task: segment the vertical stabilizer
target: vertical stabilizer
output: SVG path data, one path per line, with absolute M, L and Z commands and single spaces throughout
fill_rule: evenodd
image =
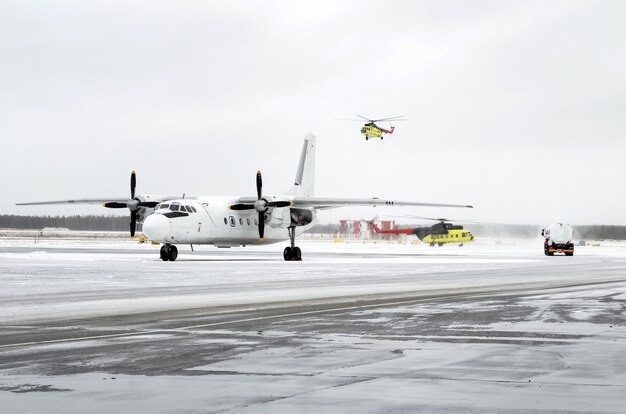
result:
M 314 196 L 315 155 L 316 137 L 311 134 L 307 134 L 304 141 L 297 171 L 293 186 L 287 191 L 287 194 L 297 196 Z

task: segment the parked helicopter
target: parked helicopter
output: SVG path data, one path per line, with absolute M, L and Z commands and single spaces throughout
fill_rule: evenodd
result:
M 395 127 L 390 125 L 390 129 L 385 129 L 381 127 L 376 124 L 378 122 L 391 121 L 389 122 L 401 121 L 405 121 L 404 116 L 396 116 L 387 118 L 375 119 L 371 119 L 364 117 L 360 115 L 355 115 L 362 119 L 347 119 L 345 120 L 357 121 L 362 122 L 363 120 L 368 121 L 362 127 L 360 132 L 364 135 L 366 140 L 368 140 L 371 138 L 380 138 L 381 140 L 384 138 L 383 134 L 393 134 Z
M 447 243 L 458 243 L 460 247 L 465 243 L 474 242 L 474 236 L 461 225 L 452 224 L 449 219 L 441 218 L 432 218 L 416 216 L 400 216 L 403 217 L 435 221 L 438 222 L 430 227 L 421 227 L 393 229 L 384 230 L 375 225 L 375 218 L 368 222 L 375 232 L 381 234 L 415 234 L 419 240 L 432 246 L 436 245 L 441 246 Z

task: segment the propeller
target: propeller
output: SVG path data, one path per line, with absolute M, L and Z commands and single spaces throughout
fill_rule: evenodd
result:
M 265 213 L 271 208 L 278 208 L 292 206 L 292 201 L 269 201 L 262 197 L 262 175 L 260 169 L 256 174 L 256 180 L 257 200 L 252 204 L 247 204 L 241 203 L 232 205 L 228 208 L 238 211 L 255 209 L 258 213 L 258 228 L 260 241 L 264 239 L 264 231 Z
M 131 237 L 134 237 L 136 230 L 136 224 L 138 219 L 140 208 L 154 208 L 159 203 L 154 201 L 146 202 L 141 201 L 135 197 L 136 179 L 136 175 L 135 171 L 131 171 L 130 188 L 131 198 L 126 202 L 108 202 L 103 204 L 104 207 L 109 208 L 128 208 L 130 211 L 130 233 Z

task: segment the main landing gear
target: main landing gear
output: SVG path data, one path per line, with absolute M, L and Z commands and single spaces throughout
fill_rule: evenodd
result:
M 290 240 L 290 245 L 284 249 L 284 261 L 302 261 L 301 249 L 295 245 L 295 226 L 289 226 L 288 229 Z
M 165 244 L 161 247 L 160 252 L 160 258 L 164 261 L 175 261 L 178 255 L 178 251 L 176 245 Z

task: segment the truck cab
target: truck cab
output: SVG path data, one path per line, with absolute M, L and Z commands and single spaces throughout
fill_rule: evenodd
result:
M 573 229 L 569 224 L 561 223 L 557 223 L 546 227 L 542 230 L 541 234 L 544 238 L 544 254 L 548 256 L 554 256 L 555 253 L 562 253 L 568 256 L 573 256 L 574 252 L 573 235 Z

